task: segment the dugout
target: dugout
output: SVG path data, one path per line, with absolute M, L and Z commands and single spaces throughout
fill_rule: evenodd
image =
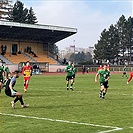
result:
M 24 62 L 28 60 L 31 62 L 40 62 L 38 63 L 45 62 L 51 64 L 55 62 L 56 65 L 59 62 L 56 62 L 54 54 L 54 46 L 57 42 L 66 38 L 78 32 L 76 28 L 65 27 L 48 25 L 34 24 L 29 24 L 13 22 L 5 21 L 0 20 L 0 53 L 1 51 L 0 59 L 6 63 L 7 64 L 19 64 L 20 62 Z M 31 48 L 33 53 L 34 52 L 37 56 L 37 58 L 27 52 L 27 47 Z M 2 48 L 3 46 L 5 50 L 4 53 Z

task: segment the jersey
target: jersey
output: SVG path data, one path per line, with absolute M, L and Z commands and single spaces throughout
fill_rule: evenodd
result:
M 67 65 L 65 69 L 65 71 L 67 74 L 67 76 L 72 76 L 73 72 L 72 70 L 72 66 L 68 65 Z
M 126 73 L 126 68 L 124 66 L 123 71 L 123 73 Z
M 106 79 L 110 76 L 110 72 L 107 70 L 101 70 L 97 73 L 100 75 L 100 80 L 99 78 L 100 83 L 104 83 Z
M 8 67 L 4 67 L 4 71 L 7 73 L 9 73 L 9 68 Z
M 14 77 L 9 78 L 6 83 L 6 89 L 10 89 L 9 86 L 10 82 L 12 85 L 12 87 L 14 87 L 16 83 L 16 77 L 12 76 Z
M 133 76 L 133 72 L 131 72 L 130 75 L 129 79 L 128 77 L 128 82 L 130 82 L 130 80 L 131 80 Z
M 77 70 L 74 66 L 72 69 L 72 75 L 75 75 L 77 72 Z
M 24 66 L 22 70 L 22 75 L 23 73 L 24 77 L 30 77 L 32 72 L 32 66 Z
M 3 66 L 0 66 L 0 79 L 3 79 L 3 74 L 4 70 Z
M 100 67 L 98 67 L 98 72 L 104 69 L 103 68 L 102 66 Z
M 110 66 L 107 66 L 107 70 L 110 71 Z

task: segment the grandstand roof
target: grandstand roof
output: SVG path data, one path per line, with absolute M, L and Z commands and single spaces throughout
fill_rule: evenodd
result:
M 77 33 L 77 29 L 75 28 L 64 27 L 58 26 L 45 25 L 35 24 L 29 24 L 13 22 L 5 21 L 0 20 L 0 40 L 6 40 L 27 41 L 33 42 L 50 43 L 55 43 L 72 35 L 76 33 Z

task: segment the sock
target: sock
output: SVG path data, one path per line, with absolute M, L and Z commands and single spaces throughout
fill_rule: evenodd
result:
M 73 84 L 74 83 L 71 83 L 70 88 L 72 88 Z
M 21 104 L 21 105 L 25 105 L 24 104 L 22 97 L 20 97 L 19 100 Z
M 70 84 L 67 84 L 67 88 L 69 85 Z
M 103 92 L 103 98 L 106 94 L 106 92 Z
M 101 89 L 99 95 L 100 93 L 100 97 L 102 97 L 102 91 Z
M 26 84 L 25 89 L 29 88 L 28 87 L 28 84 Z
M 14 101 L 15 104 L 19 99 L 18 96 L 17 96 Z

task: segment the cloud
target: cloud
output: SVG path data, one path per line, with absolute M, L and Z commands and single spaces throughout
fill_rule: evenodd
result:
M 94 46 L 94 44 L 98 42 L 97 41 L 103 29 L 108 28 L 111 24 L 115 24 L 116 22 L 122 14 L 127 16 L 127 17 L 131 16 L 130 13 L 130 4 L 125 2 L 124 3 L 116 2 L 106 2 L 98 1 L 100 2 L 95 1 L 94 3 L 89 1 L 90 2 L 84 1 L 63 1 L 59 1 L 55 0 L 57 1 L 37 1 L 35 6 L 35 2 L 33 6 L 32 6 L 35 12 L 39 22 L 39 24 L 60 26 L 77 28 L 78 30 L 77 34 L 71 36 L 57 43 L 60 49 L 64 49 L 62 48 L 67 47 L 70 45 L 76 45 L 76 47 L 85 47 Z M 127 10 L 126 6 L 127 7 L 129 8 Z M 115 7 L 116 8 L 118 9 L 116 11 Z M 108 8 L 110 7 L 111 9 Z

